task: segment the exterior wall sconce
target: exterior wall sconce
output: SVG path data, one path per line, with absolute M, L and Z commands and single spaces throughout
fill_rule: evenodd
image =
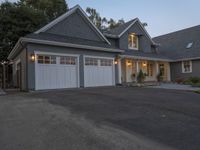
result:
M 127 64 L 127 66 L 131 66 L 131 61 L 128 61 Z
M 143 63 L 143 67 L 146 67 L 147 65 L 147 63 Z
M 31 54 L 31 62 L 35 62 L 35 55 L 33 54 Z
M 114 64 L 117 65 L 118 63 L 117 59 L 116 61 L 115 59 Z

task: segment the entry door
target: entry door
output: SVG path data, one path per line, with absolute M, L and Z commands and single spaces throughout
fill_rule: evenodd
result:
M 125 62 L 126 68 L 126 82 L 134 82 L 132 81 L 136 78 L 132 75 L 136 73 L 136 68 L 134 67 L 136 67 L 135 63 L 131 60 L 126 60 L 126 64 Z
M 84 83 L 85 87 L 89 87 L 104 86 L 111 86 L 115 85 L 114 67 L 114 63 L 112 58 L 101 58 L 89 57 L 85 57 L 84 72 Z

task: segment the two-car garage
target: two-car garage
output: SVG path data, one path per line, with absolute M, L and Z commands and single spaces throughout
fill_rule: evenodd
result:
M 35 55 L 36 59 L 35 64 L 35 90 L 58 89 L 71 88 L 86 87 L 107 86 L 111 86 L 115 85 L 115 73 L 114 58 L 110 57 L 104 57 L 86 56 L 82 56 L 84 61 L 80 61 L 81 55 L 60 54 L 52 53 L 36 53 Z M 83 85 L 79 84 L 83 82 Z M 79 70 L 84 70 L 82 71 Z M 83 81 L 80 80 L 85 80 Z

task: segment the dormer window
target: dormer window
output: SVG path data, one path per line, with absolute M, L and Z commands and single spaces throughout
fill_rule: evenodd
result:
M 138 49 L 138 37 L 135 33 L 131 33 L 130 35 L 129 33 L 128 41 L 128 45 L 129 49 L 139 50 Z

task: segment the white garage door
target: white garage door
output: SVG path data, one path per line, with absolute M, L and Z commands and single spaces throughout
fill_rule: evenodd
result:
M 105 58 L 101 58 L 85 57 L 84 74 L 84 81 L 85 87 L 105 86 L 110 86 L 115 85 L 114 68 L 114 66 L 113 59 Z
M 36 90 L 53 89 L 71 88 L 75 88 L 79 86 L 78 81 L 78 57 L 74 56 L 65 56 L 47 55 L 39 54 L 37 55 L 36 68 Z

